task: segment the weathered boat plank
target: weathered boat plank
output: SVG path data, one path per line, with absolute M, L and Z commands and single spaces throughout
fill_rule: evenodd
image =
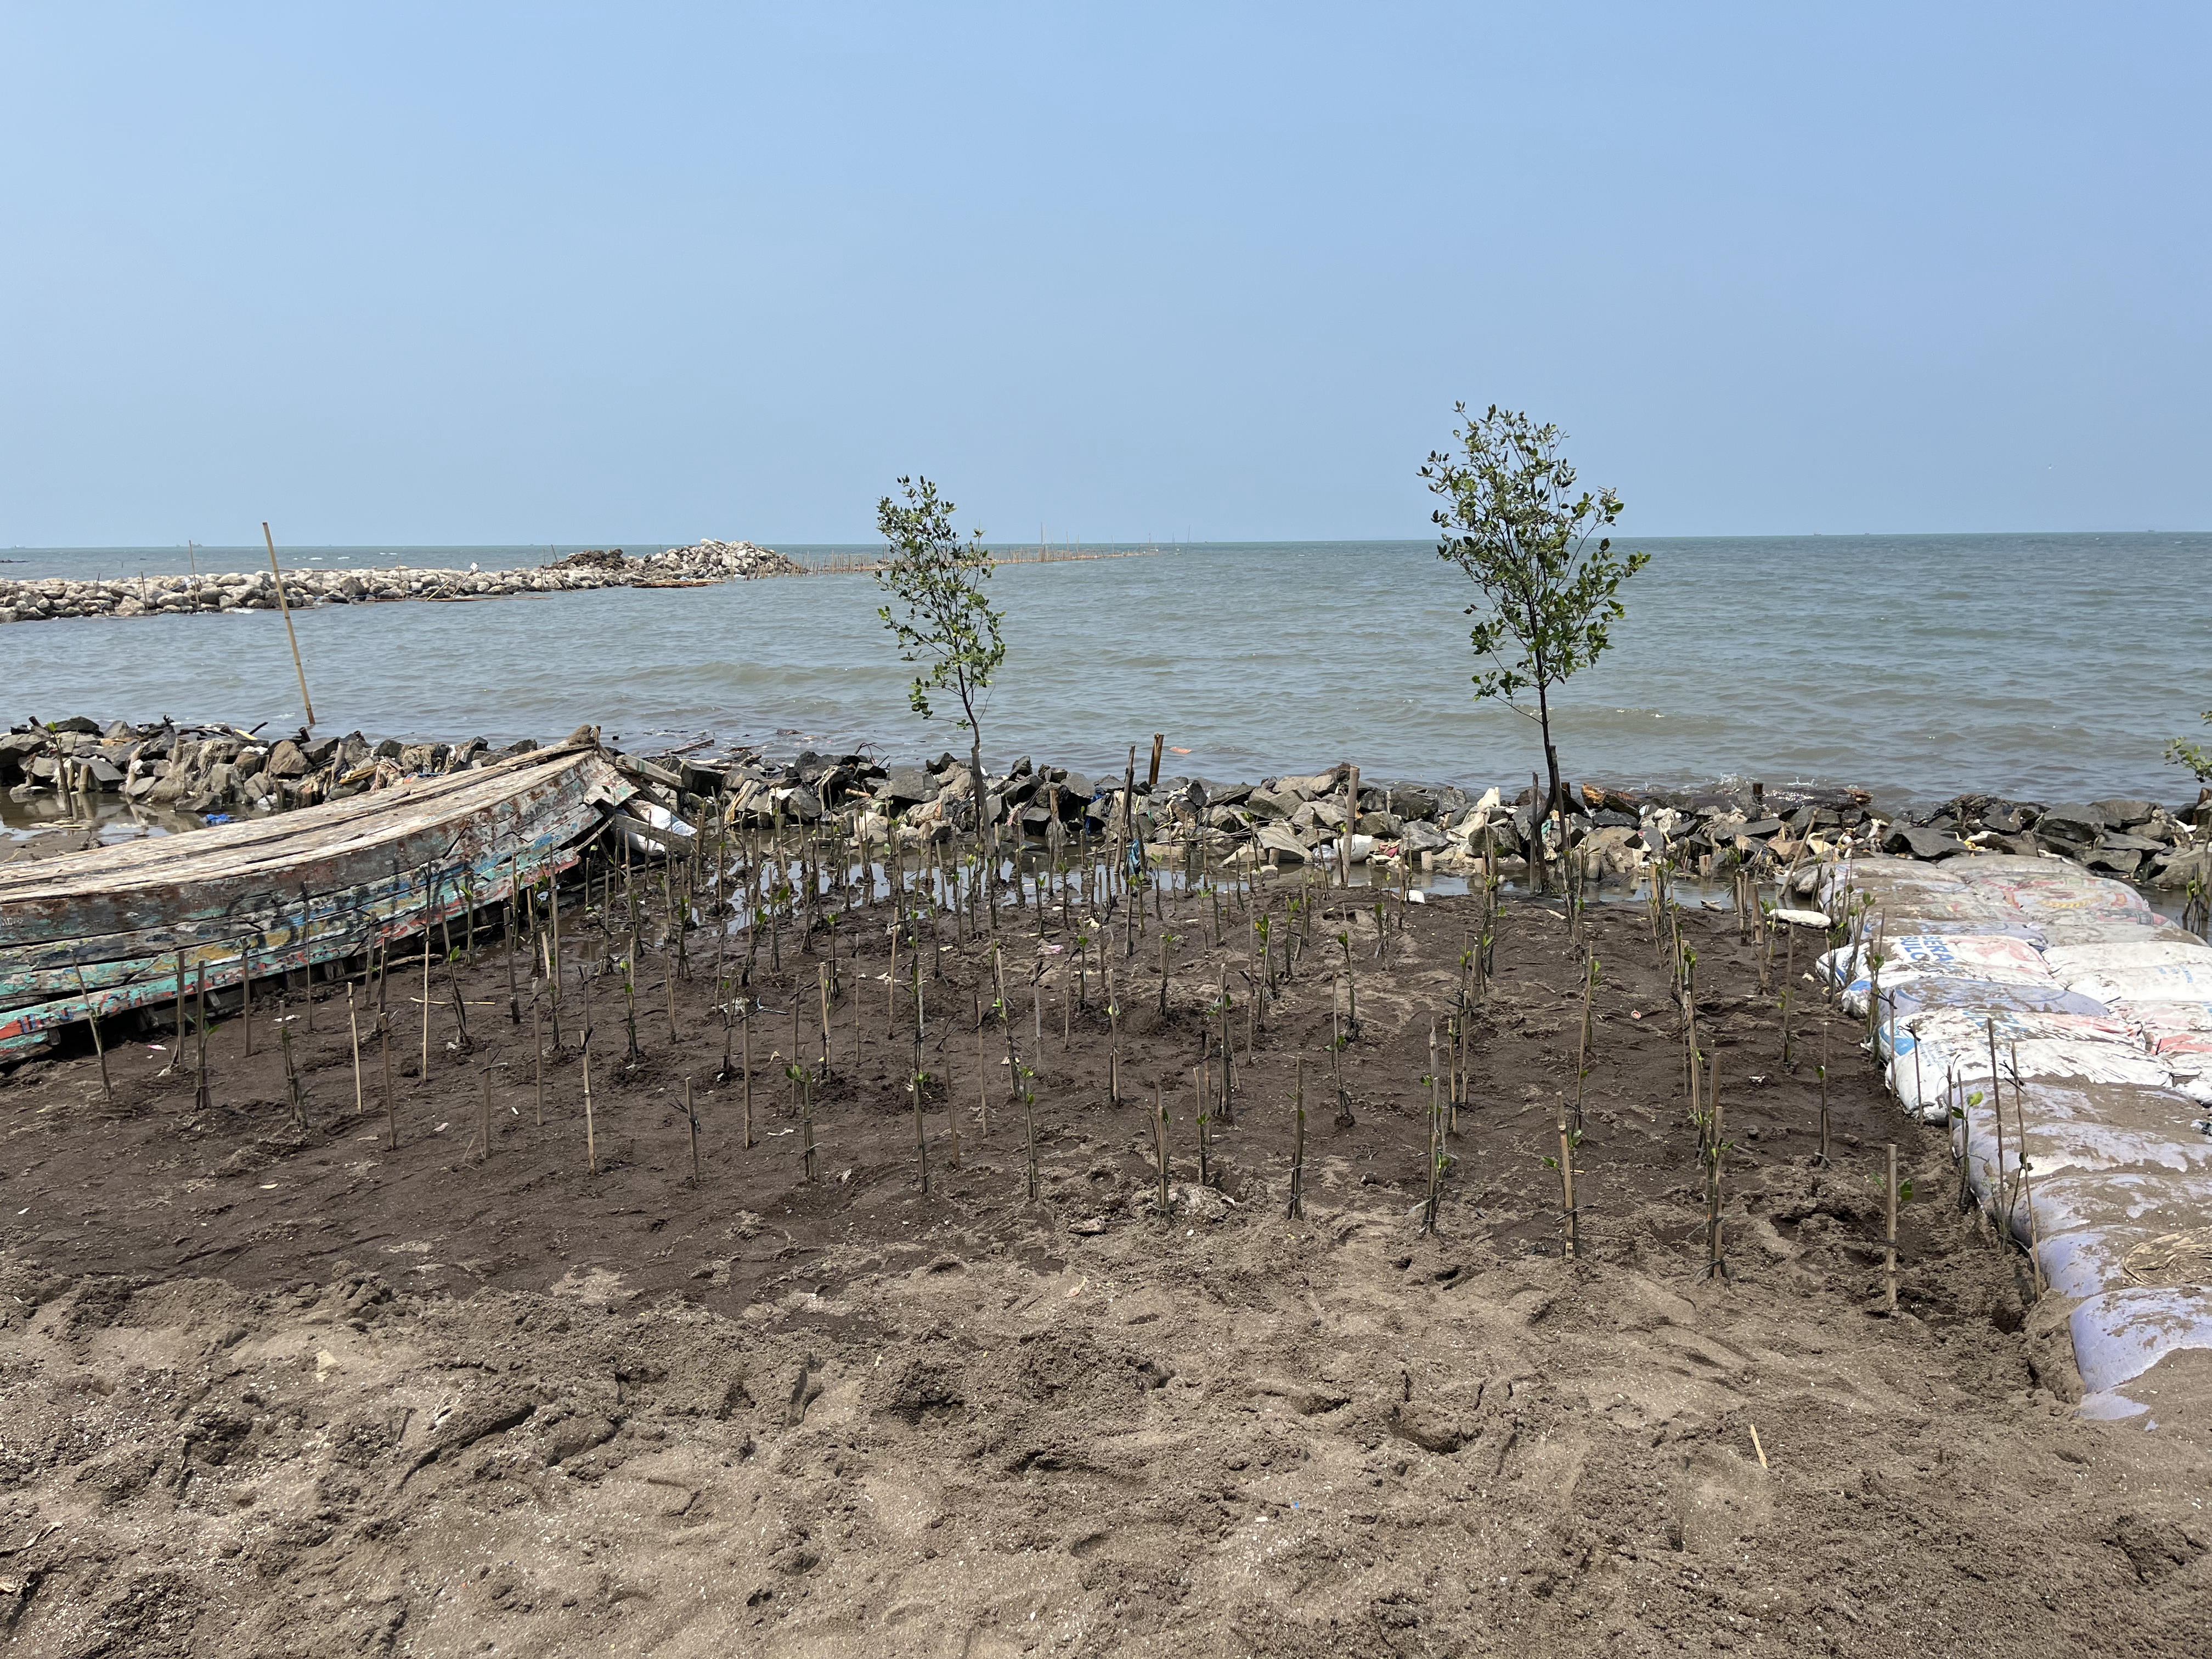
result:
M 58 1027 L 175 998 L 181 984 L 223 988 L 251 972 L 258 976 L 357 955 L 474 908 L 506 901 L 514 888 L 567 868 L 633 793 L 588 734 L 568 744 L 447 778 L 411 781 L 397 789 L 265 820 L 61 856 L 21 872 L 0 872 L 0 1056 L 47 1042 Z

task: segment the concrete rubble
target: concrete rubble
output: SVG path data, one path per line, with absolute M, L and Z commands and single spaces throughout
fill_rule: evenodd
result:
M 803 568 L 779 553 L 745 542 L 708 541 L 629 559 L 619 550 L 585 551 L 536 568 L 489 571 L 390 567 L 288 568 L 283 573 L 285 603 L 293 608 L 417 600 L 462 600 L 628 586 L 646 587 L 803 574 Z M 276 580 L 269 570 L 74 580 L 58 577 L 14 581 L 0 579 L 0 623 L 100 616 L 121 617 L 278 608 Z

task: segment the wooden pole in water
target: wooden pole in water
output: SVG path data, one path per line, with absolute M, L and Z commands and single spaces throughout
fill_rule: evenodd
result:
M 284 586 L 268 523 L 264 520 L 263 526 L 280 611 L 284 622 L 300 685 L 308 727 L 311 731 L 316 721 L 308 691 Z

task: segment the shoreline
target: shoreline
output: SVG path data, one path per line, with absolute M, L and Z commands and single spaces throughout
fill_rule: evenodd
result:
M 1783 785 L 1637 791 L 1566 783 L 1571 810 L 1540 823 L 1529 786 L 1482 789 L 1363 775 L 1356 763 L 1236 782 L 1158 774 L 1142 762 L 1115 777 L 1023 757 L 983 779 L 983 817 L 1013 851 L 1052 853 L 1131 827 L 1152 862 L 1197 867 L 1376 865 L 1402 879 L 1426 874 L 1534 873 L 1547 887 L 1632 885 L 1655 864 L 1707 878 L 1744 869 L 1771 875 L 1838 855 L 1882 853 L 1933 864 L 1984 854 L 2057 857 L 2102 874 L 2169 892 L 2212 882 L 2212 791 L 2172 809 L 2144 798 L 2048 804 L 1962 793 L 1930 812 L 1884 816 L 1866 790 Z M 76 717 L 0 734 L 0 789 L 15 805 L 70 801 L 171 814 L 177 830 L 365 795 L 406 777 L 462 770 L 542 746 L 532 738 L 495 749 L 483 738 L 452 742 L 275 733 L 210 723 L 135 725 Z M 618 753 L 617 763 L 658 793 L 659 805 L 695 823 L 836 824 L 857 840 L 913 847 L 975 834 L 976 791 L 966 765 L 946 751 L 928 761 L 888 762 L 871 753 L 769 755 L 758 745 Z

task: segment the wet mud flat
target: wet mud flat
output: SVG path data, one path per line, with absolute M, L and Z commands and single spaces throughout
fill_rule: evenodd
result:
M 1431 1024 L 1449 1017 L 1480 903 L 1315 890 L 1310 946 L 1247 1044 L 1244 924 L 1186 896 L 1124 950 L 1121 919 L 1095 927 L 1081 1007 L 1056 914 L 1000 915 L 1018 1067 L 1009 1068 L 988 945 L 948 937 L 925 969 L 927 1194 L 915 1144 L 912 987 L 862 913 L 840 945 L 826 1072 L 818 1030 L 824 939 L 755 960 L 750 1148 L 712 972 L 691 936 L 686 980 L 648 933 L 635 973 L 636 1059 L 619 980 L 593 983 L 589 1152 L 573 992 L 558 1050 L 510 984 L 496 937 L 456 971 L 466 1048 L 440 969 L 423 1076 L 421 982 L 390 973 L 392 1116 L 368 987 L 359 1108 L 344 987 L 257 1006 L 252 1055 L 235 1018 L 210 1031 L 205 1092 L 165 1032 L 95 1056 L 75 1046 L 0 1077 L 0 1616 L 24 1654 L 632 1652 L 948 1653 L 2199 1652 L 2211 1581 L 2207 1449 L 2181 1434 L 2078 1420 L 2066 1323 L 1958 1201 L 1945 1139 L 1903 1120 L 1839 1015 L 1827 1033 L 1832 1165 L 1816 1166 L 1822 1007 L 1799 1010 L 1796 1071 L 1733 918 L 1693 909 L 1701 1030 L 1716 1059 L 1733 1146 L 1722 1165 L 1728 1276 L 1708 1276 L 1703 1188 L 1665 966 L 1639 907 L 1599 906 L 1576 938 L 1556 902 L 1504 906 L 1435 1232 L 1423 1231 Z M 1577 1168 L 1581 1256 L 1563 1254 L 1556 1119 L 1575 1086 L 1586 951 L 1601 963 Z M 1193 1068 L 1218 1076 L 1222 981 L 1231 984 L 1234 1123 L 1211 1126 L 1201 1186 Z M 1891 1141 L 1909 1178 L 1899 1315 L 1883 1316 L 1883 1158 Z M 1287 1216 L 1300 1061 L 1307 1109 L 1303 1218 Z M 1170 1105 L 1170 1203 L 1158 1211 L 1153 1088 Z M 1036 1194 L 1010 1070 L 1034 1072 Z M 1358 1030 L 1337 1057 L 1351 1122 L 1337 1121 L 1331 1048 L 1356 993 Z M 1102 1011 L 1099 934 L 1115 955 L 1119 1036 Z M 787 1065 L 818 1072 L 802 1113 Z M 1175 935 L 1160 1012 L 1159 933 Z

